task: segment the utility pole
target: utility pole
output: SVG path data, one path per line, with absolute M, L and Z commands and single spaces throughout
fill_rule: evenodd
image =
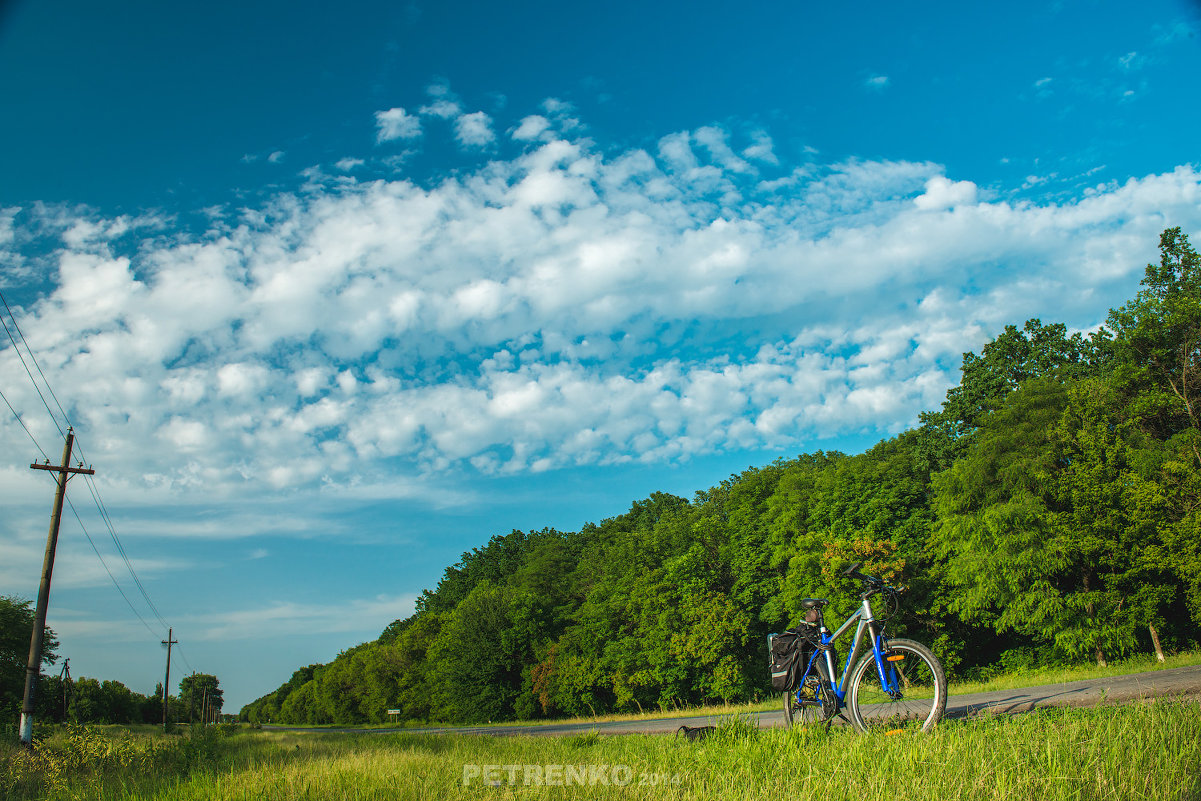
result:
M 172 639 L 173 629 L 169 627 L 168 641 L 161 641 L 163 645 L 167 645 L 167 652 L 166 673 L 163 688 L 163 727 L 165 733 L 168 727 L 168 704 L 170 680 L 170 670 L 171 648 L 173 644 L 177 644 L 179 642 Z
M 58 472 L 57 486 L 40 583 L 26 672 L 26 679 L 20 725 L 20 743 L 31 749 L 36 687 L 41 665 L 46 613 L 62 509 L 69 477 L 74 474 L 94 474 L 95 470 L 70 466 L 74 437 L 73 428 L 68 428 L 61 465 L 55 465 L 31 463 L 31 469 Z
M 60 672 L 60 679 L 63 684 L 63 710 L 62 714 L 64 722 L 66 721 L 68 712 L 68 698 L 71 681 L 69 666 L 69 658 L 65 658 L 62 670 Z

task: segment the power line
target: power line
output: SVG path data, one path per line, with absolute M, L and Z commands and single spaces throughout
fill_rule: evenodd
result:
M 29 378 L 58 431 L 61 435 L 65 437 L 65 433 L 60 425 L 58 420 L 45 398 L 24 357 L 7 323 L 1 315 L 0 317 L 0 323 L 4 328 L 10 340 L 13 344 L 13 348 L 22 364 Z M 13 326 L 16 327 L 16 321 L 13 317 Z M 30 352 L 30 357 L 32 361 L 32 352 Z
M 130 574 L 144 599 L 160 623 L 164 626 L 169 626 L 153 602 L 133 567 L 127 553 L 118 537 L 107 510 L 99 494 L 99 489 L 89 477 L 85 477 L 85 481 L 89 489 L 111 537 Z
M 192 666 L 186 656 L 181 646 L 179 646 L 179 653 L 184 662 L 187 667 L 189 672 L 193 674 L 197 672 Z
M 0 390 L 0 398 L 2 398 L 17 421 L 25 431 L 35 446 L 46 460 L 48 462 L 50 457 L 40 445 L 21 417 L 16 411 L 1 390 Z
M 133 613 L 152 635 L 158 636 L 135 608 L 109 569 L 105 561 L 87 530 L 78 512 L 68 498 L 67 502 L 80 525 L 81 529 L 112 582 Z
M 20 337 L 38 372 L 55 402 L 65 421 L 70 425 L 69 417 L 54 392 L 48 380 L 45 376 L 15 317 L 12 312 L 2 292 L 0 292 L 0 299 L 13 322 L 13 325 Z
M 98 511 L 121 558 L 139 591 L 158 622 L 164 627 L 171 628 L 157 608 L 136 572 L 126 551 L 118 536 L 98 487 L 89 475 L 84 478 Z M 67 425 L 70 426 L 70 419 L 45 375 L 6 300 L 0 291 L 0 299 L 32 363 Z M 1 315 L 0 320 L 26 373 L 60 434 L 63 430 L 27 364 L 15 337 Z M 154 632 L 137 611 L 111 572 L 83 523 L 82 519 L 72 503 L 71 509 L 99 560 L 120 594 L 148 631 Z M 45 458 L 49 458 L 6 398 L 3 399 Z M 80 459 L 87 460 L 81 442 L 79 448 Z

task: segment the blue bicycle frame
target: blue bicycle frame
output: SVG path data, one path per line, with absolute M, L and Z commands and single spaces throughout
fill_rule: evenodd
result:
M 864 595 L 860 609 L 856 611 L 832 633 L 825 626 L 821 607 L 818 608 L 821 639 L 822 645 L 831 645 L 850 629 L 851 625 L 857 623 L 853 641 L 840 677 L 836 672 L 831 649 L 816 650 L 811 657 L 796 693 L 798 703 L 805 703 L 800 694 L 805 682 L 813 672 L 819 658 L 825 660 L 826 676 L 822 677 L 819 669 L 816 677 L 821 681 L 828 681 L 829 689 L 835 698 L 836 708 L 822 715 L 828 720 L 844 708 L 851 670 L 861 652 L 865 634 L 869 636 L 879 680 L 883 689 L 891 695 L 899 692 L 900 688 L 897 672 L 885 657 L 886 643 L 882 626 L 875 619 L 868 597 Z M 823 706 L 823 700 L 819 694 L 816 702 Z

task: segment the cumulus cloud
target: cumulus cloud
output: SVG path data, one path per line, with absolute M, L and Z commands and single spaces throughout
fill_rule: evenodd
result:
M 478 148 L 488 145 L 496 138 L 492 128 L 492 118 L 484 112 L 478 111 L 473 113 L 460 115 L 455 122 L 455 136 L 460 145 L 465 147 Z
M 890 85 L 890 77 L 883 75 L 872 75 L 865 79 L 864 86 L 869 89 L 877 91 L 882 91 Z
M 15 249 L 35 230 L 55 239 L 52 287 L 15 312 L 53 384 L 93 444 L 90 455 L 125 492 L 210 497 L 279 488 L 339 494 L 433 496 L 431 478 L 460 472 L 516 473 L 611 463 L 670 463 L 724 450 L 799 448 L 847 431 L 898 431 L 937 403 L 957 375 L 959 357 L 1008 324 L 1037 315 L 1086 328 L 1131 294 L 1165 224 L 1201 230 L 1201 174 L 1192 168 L 1094 187 L 1069 202 L 1013 202 L 929 163 L 856 161 L 774 167 L 767 134 L 746 136 L 715 126 L 665 135 L 654 148 L 606 152 L 534 115 L 516 122 L 517 142 L 496 142 L 489 117 L 478 112 L 459 140 L 517 152 L 489 152 L 488 163 L 427 185 L 410 180 L 328 180 L 219 218 L 203 233 L 163 233 L 140 242 L 127 236 L 134 224 L 75 210 L 27 209 L 8 214 L 3 242 Z M 38 409 L 37 397 L 17 384 L 5 393 L 18 409 Z M 0 375 L 23 375 L 12 348 L 0 349 Z M 10 418 L 0 426 L 5 447 L 16 447 L 25 435 Z M 52 441 L 53 428 L 30 415 L 34 435 Z
M 431 102 L 421 107 L 419 113 L 426 116 L 431 116 L 447 120 L 453 119 L 461 115 L 461 106 L 456 96 L 450 89 L 448 82 L 441 80 L 432 83 L 426 87 L 426 93 L 431 98 Z
M 377 142 L 381 143 L 397 139 L 411 139 L 420 136 L 422 132 L 419 119 L 407 113 L 405 109 L 400 107 L 396 107 L 388 110 L 376 112 Z
M 550 123 L 546 118 L 540 115 L 531 115 L 522 119 L 520 125 L 512 132 L 512 138 L 521 141 L 527 141 L 539 138 L 549 129 Z
M 753 143 L 742 150 L 742 154 L 745 158 L 777 166 L 780 162 L 774 152 L 774 145 L 770 136 L 764 131 L 757 131 L 753 136 Z
M 453 119 L 461 114 L 461 107 L 458 102 L 447 98 L 439 98 L 429 104 L 423 106 L 419 109 L 419 113 L 426 116 L 431 116 L 443 119 Z
M 977 188 L 975 184 L 969 181 L 961 181 L 953 182 L 943 176 L 936 176 L 929 179 L 925 185 L 925 192 L 914 199 L 915 206 L 924 210 L 934 210 L 947 209 L 959 206 L 970 205 L 976 202 L 977 194 Z

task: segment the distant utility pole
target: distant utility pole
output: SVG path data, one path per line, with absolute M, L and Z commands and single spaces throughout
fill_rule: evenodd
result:
M 168 704 L 170 680 L 170 670 L 171 648 L 173 644 L 177 644 L 179 642 L 172 639 L 173 629 L 169 627 L 168 640 L 160 642 L 167 647 L 166 673 L 163 688 L 163 728 L 166 733 L 168 724 Z
M 63 687 L 63 720 L 66 721 L 68 712 L 68 697 L 71 681 L 71 677 L 69 667 L 69 658 L 65 658 L 62 670 L 60 672 L 60 677 Z
M 61 465 L 52 466 L 47 459 L 45 464 L 31 463 L 31 469 L 58 472 L 57 486 L 41 577 L 26 673 L 26 679 L 20 725 L 20 742 L 27 747 L 32 747 L 32 734 L 36 687 L 41 665 L 46 613 L 62 509 L 65 498 L 67 480 L 74 474 L 94 474 L 95 470 L 82 468 L 82 463 L 77 467 L 70 467 L 74 436 L 73 429 L 68 428 Z

